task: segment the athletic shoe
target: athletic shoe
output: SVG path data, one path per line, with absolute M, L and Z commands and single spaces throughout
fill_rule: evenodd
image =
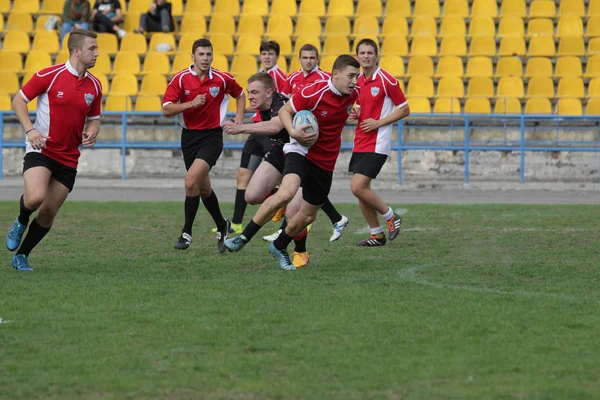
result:
M 389 230 L 389 241 L 393 240 L 397 237 L 400 232 L 401 225 L 402 221 L 402 219 L 399 215 L 395 214 L 394 215 L 391 219 L 387 221 L 387 223 Z
M 217 232 L 216 235 L 217 242 L 217 246 L 219 253 L 224 253 L 227 249 L 227 248 L 224 242 L 228 238 L 228 234 L 231 228 L 231 223 L 229 220 L 225 219 L 226 224 L 223 230 Z
M 231 252 L 235 252 L 240 250 L 250 241 L 242 234 L 239 235 L 233 238 L 229 238 L 225 240 L 224 244 L 227 249 Z
M 183 250 L 187 249 L 190 245 L 192 241 L 192 236 L 187 233 L 182 233 L 181 235 L 176 242 L 174 246 L 175 249 Z
M 276 240 L 278 238 L 282 231 L 281 228 L 271 235 L 263 236 L 263 240 L 268 242 L 272 242 Z
M 378 247 L 383 246 L 386 244 L 386 240 L 385 236 L 382 232 L 381 234 L 371 235 L 370 238 L 359 241 L 356 245 L 358 247 Z
M 27 256 L 23 254 L 17 254 L 13 256 L 12 261 L 12 265 L 16 270 L 21 271 L 33 271 L 33 269 L 29 264 Z
M 231 223 L 228 234 L 229 233 L 234 233 L 239 235 L 240 234 L 243 232 L 243 226 L 240 222 L 240 224 Z M 211 231 L 212 233 L 216 233 L 218 229 L 216 228 L 212 228 Z
M 311 232 L 310 231 L 312 227 L 312 223 L 308 225 L 306 229 L 307 229 L 307 232 Z
M 269 251 L 279 262 L 280 268 L 287 271 L 294 271 L 297 269 L 294 265 L 290 260 L 289 255 L 286 249 L 278 250 L 272 242 L 269 246 Z
M 277 222 L 281 220 L 285 215 L 286 209 L 285 207 L 281 207 L 273 217 L 272 217 L 271 221 L 273 222 Z
M 9 251 L 15 251 L 19 246 L 21 242 L 22 238 L 27 226 L 20 223 L 17 216 L 14 222 L 9 231 L 6 237 L 6 246 Z
M 342 219 L 335 224 L 333 228 L 333 233 L 329 241 L 332 242 L 338 240 L 342 235 L 343 230 L 348 226 L 349 220 L 346 216 L 342 216 Z
M 293 265 L 298 268 L 304 267 L 309 264 L 310 257 L 308 253 L 309 252 L 294 252 L 293 255 Z

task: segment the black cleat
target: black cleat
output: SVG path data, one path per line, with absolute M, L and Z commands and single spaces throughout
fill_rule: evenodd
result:
M 391 219 L 387 221 L 387 223 L 389 230 L 389 240 L 391 241 L 393 240 L 399 235 L 402 222 L 402 218 L 399 215 L 395 214 L 394 215 Z
M 356 245 L 358 247 L 377 247 L 384 246 L 387 242 L 384 234 L 382 233 L 383 234 L 371 235 L 370 238 L 359 241 Z
M 190 245 L 192 241 L 192 236 L 187 233 L 182 233 L 181 235 L 176 242 L 174 246 L 175 249 L 183 250 L 187 249 Z
M 224 229 L 220 230 L 217 231 L 216 236 L 217 242 L 217 246 L 219 253 L 223 253 L 228 250 L 224 243 L 228 236 L 228 234 L 231 228 L 231 223 L 229 220 L 225 219 L 226 224 L 225 225 Z

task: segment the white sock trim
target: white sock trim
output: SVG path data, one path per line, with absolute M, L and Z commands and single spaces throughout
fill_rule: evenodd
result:
M 371 235 L 375 235 L 378 234 L 385 232 L 384 231 L 382 226 L 378 226 L 380 227 L 373 228 L 369 228 Z
M 386 213 L 382 215 L 385 220 L 387 220 L 391 219 L 394 215 L 394 213 L 391 207 L 388 207 L 388 211 Z

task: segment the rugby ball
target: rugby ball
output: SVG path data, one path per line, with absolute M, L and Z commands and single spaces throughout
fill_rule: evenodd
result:
M 319 128 L 318 123 L 316 118 L 312 112 L 308 110 L 302 110 L 295 114 L 293 121 L 293 128 L 303 125 L 308 123 L 309 127 L 305 128 L 305 132 L 310 133 L 319 133 Z

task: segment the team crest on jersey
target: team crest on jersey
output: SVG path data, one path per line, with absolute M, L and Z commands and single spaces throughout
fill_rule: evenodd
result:
M 190 90 L 185 90 L 184 92 L 185 96 L 189 96 L 190 94 Z
M 378 87 L 372 87 L 370 90 L 372 96 L 374 97 L 378 95 L 380 90 L 379 89 Z
M 213 97 L 215 97 L 219 94 L 220 90 L 220 88 L 218 87 L 210 87 L 209 92 Z
M 85 93 L 84 95 L 84 99 L 86 103 L 88 106 L 92 103 L 94 99 L 94 95 L 93 95 L 89 93 Z

